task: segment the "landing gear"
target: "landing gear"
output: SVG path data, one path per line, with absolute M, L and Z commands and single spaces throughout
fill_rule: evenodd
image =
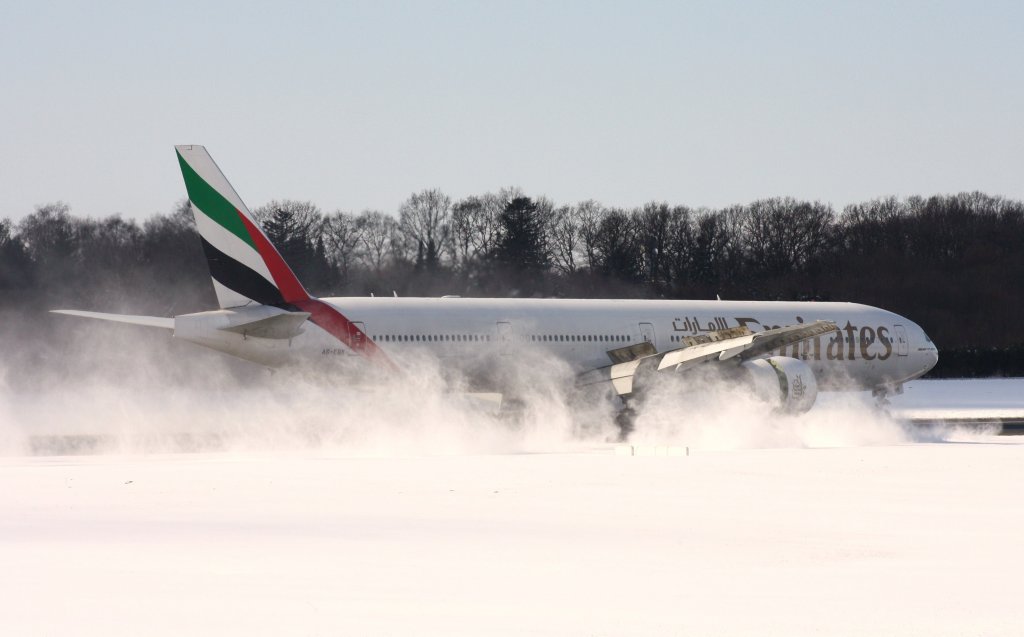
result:
M 872 390 L 872 396 L 875 401 L 875 406 L 883 409 L 890 404 L 888 397 L 889 393 L 885 387 L 878 387 Z
M 884 385 L 876 387 L 872 391 L 872 396 L 876 402 L 876 406 L 884 409 L 886 407 L 890 405 L 889 396 L 894 395 L 901 395 L 903 392 L 903 383 L 893 385 Z
M 616 442 L 625 442 L 629 436 L 635 429 L 635 422 L 637 413 L 631 402 L 622 396 L 623 406 L 615 416 L 615 423 L 619 430 Z

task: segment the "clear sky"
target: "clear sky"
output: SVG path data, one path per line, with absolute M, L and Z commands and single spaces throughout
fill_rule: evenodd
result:
M 89 2 L 3 2 L 0 21 L 0 216 L 20 218 L 42 203 L 64 199 L 78 215 L 144 217 L 169 210 L 185 193 L 172 148 L 176 143 L 204 143 L 251 208 L 274 198 L 311 199 L 326 210 L 395 209 L 411 192 L 436 186 L 456 198 L 514 185 L 564 204 L 591 197 L 609 205 L 634 206 L 653 200 L 713 207 L 781 194 L 842 204 L 878 196 L 944 193 L 971 189 L 1024 199 L 1024 3 L 1018 2 L 509 2 L 149 2 Z

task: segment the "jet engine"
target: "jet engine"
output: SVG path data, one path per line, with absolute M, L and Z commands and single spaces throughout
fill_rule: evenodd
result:
M 818 392 L 816 380 L 810 367 L 802 361 L 794 358 L 776 357 L 746 361 L 741 366 L 749 376 L 756 395 L 774 406 L 775 410 L 783 413 L 798 414 L 806 412 L 814 405 Z

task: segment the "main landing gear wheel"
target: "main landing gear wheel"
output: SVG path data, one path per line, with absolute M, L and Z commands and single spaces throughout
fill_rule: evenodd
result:
M 617 442 L 625 442 L 629 436 L 635 429 L 636 410 L 630 403 L 625 402 L 624 407 L 615 415 L 615 423 L 619 429 Z
M 903 384 L 897 385 L 885 385 L 876 387 L 872 391 L 872 395 L 876 402 L 876 406 L 884 410 L 891 404 L 889 398 L 892 395 L 901 395 L 903 392 Z

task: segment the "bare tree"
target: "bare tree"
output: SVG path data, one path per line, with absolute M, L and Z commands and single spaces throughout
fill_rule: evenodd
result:
M 311 291 L 330 289 L 335 283 L 335 277 L 329 272 L 330 266 L 325 255 L 326 250 L 323 238 L 324 216 L 316 205 L 308 201 L 284 200 L 275 200 L 253 211 L 253 215 L 261 224 L 264 231 L 303 284 Z
M 453 260 L 457 266 L 464 270 L 471 268 L 473 263 L 485 257 L 492 252 L 498 240 L 500 228 L 499 218 L 504 206 L 499 195 L 489 193 L 480 197 L 472 196 L 458 202 L 452 209 L 452 240 Z
M 593 200 L 587 200 L 577 204 L 576 216 L 578 221 L 580 236 L 580 247 L 582 251 L 582 259 L 591 271 L 596 271 L 598 267 L 597 247 L 600 235 L 602 220 L 606 214 L 605 208 L 599 203 Z
M 359 256 L 362 263 L 376 274 L 380 274 L 392 256 L 399 232 L 399 224 L 394 218 L 379 211 L 373 210 L 365 210 L 354 220 L 359 230 L 359 239 L 361 246 Z
M 351 214 L 341 211 L 337 211 L 324 219 L 322 233 L 325 256 L 328 262 L 334 266 L 343 280 L 347 279 L 361 243 L 362 229 Z
M 861 203 L 848 205 L 843 211 L 839 219 L 839 224 L 842 231 L 842 239 L 846 249 L 855 254 L 869 254 L 890 246 L 902 252 L 906 243 L 904 221 L 908 213 L 908 204 L 894 196 L 890 196 Z
M 799 202 L 791 198 L 773 198 L 753 202 L 748 208 L 745 237 L 748 254 L 755 266 L 769 274 L 783 274 L 799 269 L 811 260 L 821 255 L 828 247 L 831 235 L 831 228 L 835 215 L 830 206 L 816 202 Z
M 651 202 L 635 213 L 639 245 L 642 251 L 645 278 L 658 290 L 665 291 L 671 282 L 673 273 L 673 264 L 678 261 L 677 251 L 687 252 L 689 233 L 689 210 L 684 207 L 671 207 L 666 203 Z
M 15 228 L 11 220 L 7 218 L 0 220 L 0 291 L 6 293 L 16 289 L 31 288 L 31 263 L 22 241 L 15 233 Z
M 451 199 L 436 188 L 411 195 L 409 199 L 401 205 L 399 222 L 403 232 L 415 243 L 417 251 L 416 264 L 432 269 L 440 264 L 443 254 L 448 250 L 451 228 Z
M 78 221 L 70 217 L 70 206 L 64 202 L 55 202 L 35 207 L 35 212 L 23 219 L 19 225 L 18 232 L 32 260 L 58 259 L 70 257 L 76 248 L 76 236 Z
M 639 249 L 636 220 L 634 216 L 623 210 L 614 208 L 606 211 L 602 218 L 598 229 L 595 248 L 595 257 L 597 261 L 597 271 L 608 277 L 626 282 L 638 282 L 642 277 L 642 257 Z
M 253 215 L 274 243 L 279 241 L 283 243 L 296 242 L 312 245 L 320 231 L 320 225 L 323 220 L 323 215 L 318 206 L 310 201 L 284 200 L 274 200 L 254 210 Z
M 702 209 L 697 212 L 695 217 L 689 262 L 689 279 L 703 285 L 706 292 L 720 293 L 722 285 L 736 280 L 743 276 L 740 266 L 742 265 L 742 229 L 744 210 L 740 205 L 719 210 Z
M 553 210 L 549 227 L 549 235 L 551 260 L 556 270 L 564 274 L 574 274 L 578 269 L 578 257 L 581 240 L 581 235 L 578 208 L 573 206 L 562 206 Z

